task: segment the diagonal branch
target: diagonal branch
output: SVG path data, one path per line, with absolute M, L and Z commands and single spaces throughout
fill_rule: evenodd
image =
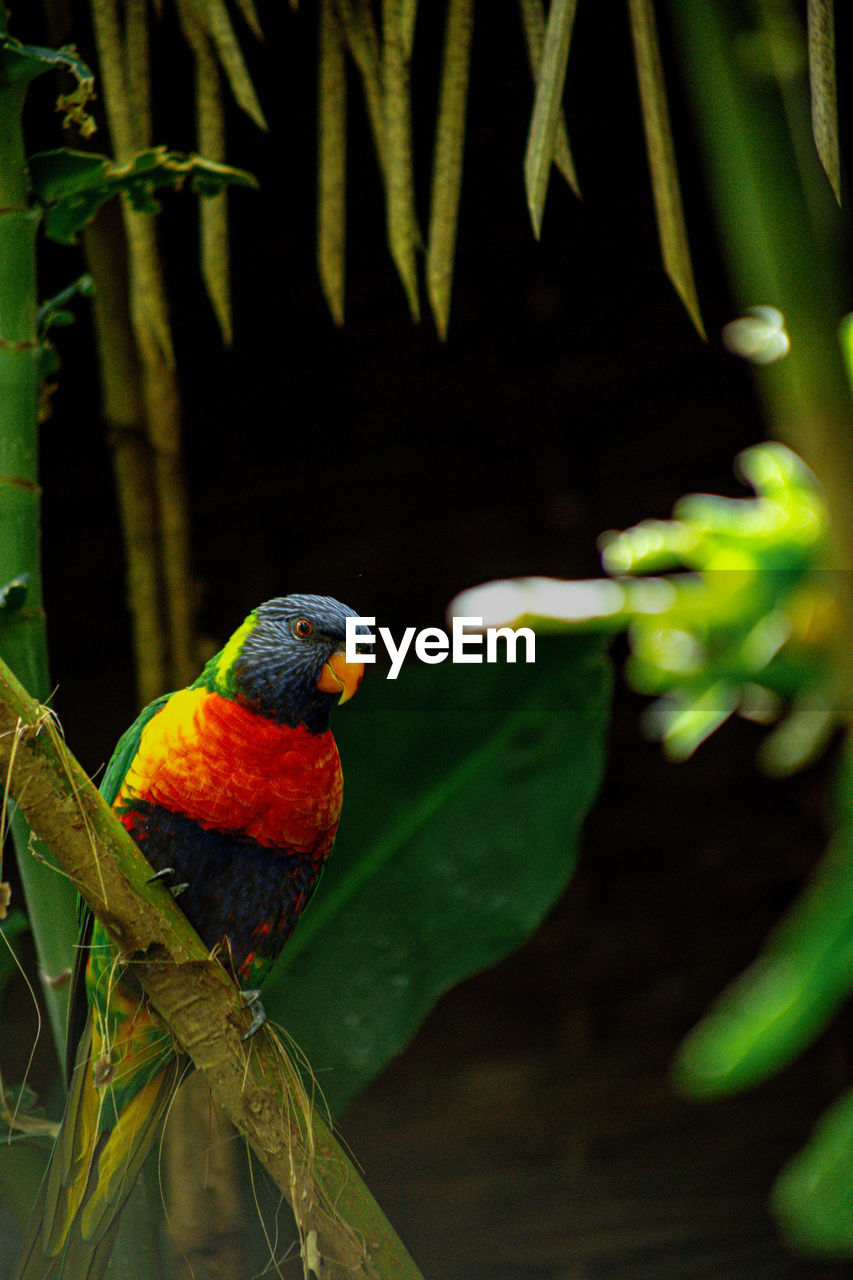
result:
M 179 1045 L 204 1073 L 212 1092 L 291 1204 L 301 1236 L 305 1269 L 338 1280 L 421 1280 L 419 1271 L 322 1118 L 312 1110 L 284 1053 L 265 1030 L 247 1044 L 241 1039 L 250 1020 L 235 985 L 199 939 L 164 887 L 147 883 L 152 869 L 65 745 L 52 713 L 33 700 L 0 660 L 0 767 L 22 812 L 108 930 Z

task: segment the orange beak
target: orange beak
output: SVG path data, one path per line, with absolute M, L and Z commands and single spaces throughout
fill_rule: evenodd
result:
M 357 692 L 364 673 L 364 662 L 347 662 L 344 650 L 342 649 L 333 653 L 323 667 L 315 688 L 321 691 L 334 694 L 340 693 L 338 700 L 339 705 L 348 701 Z

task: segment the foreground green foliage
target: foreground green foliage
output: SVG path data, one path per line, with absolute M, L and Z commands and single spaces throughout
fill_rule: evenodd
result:
M 826 515 L 815 479 L 789 449 L 773 444 L 750 449 L 739 460 L 741 474 L 753 484 L 757 496 L 738 500 L 695 494 L 678 502 L 671 521 L 650 520 L 603 539 L 603 561 L 611 578 L 578 583 L 533 579 L 487 584 L 456 599 L 456 614 L 483 616 L 487 625 L 528 625 L 544 632 L 627 632 L 630 647 L 625 676 L 638 691 L 657 697 L 647 721 L 672 759 L 685 759 L 734 712 L 779 723 L 764 745 L 763 761 L 773 772 L 789 772 L 810 762 L 845 714 L 846 697 L 834 664 L 839 577 L 826 569 Z M 827 854 L 802 895 L 773 932 L 759 958 L 724 994 L 682 1045 L 673 1068 L 676 1085 L 696 1098 L 715 1098 L 753 1086 L 785 1066 L 817 1037 L 853 990 L 853 763 L 849 743 L 844 749 L 835 788 L 832 834 Z M 773 1192 L 773 1208 L 793 1244 L 820 1252 L 853 1252 L 853 1090 L 823 1118 L 809 1145 L 780 1175 Z

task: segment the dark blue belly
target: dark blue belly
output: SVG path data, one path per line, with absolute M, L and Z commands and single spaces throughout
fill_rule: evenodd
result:
M 219 947 L 219 960 L 237 975 L 251 956 L 262 963 L 262 972 L 254 971 L 253 981 L 259 980 L 275 959 L 296 924 L 314 888 L 321 869 L 308 857 L 266 847 L 252 840 L 202 828 L 190 818 L 139 801 L 120 816 L 155 870 L 174 868 L 174 883 L 186 883 L 188 887 L 176 898 L 179 906 L 210 950 Z

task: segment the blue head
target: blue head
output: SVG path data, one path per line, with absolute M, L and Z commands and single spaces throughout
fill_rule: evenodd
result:
M 207 684 L 213 675 L 213 686 L 228 696 L 240 699 L 265 716 L 293 726 L 301 723 L 314 733 L 326 730 L 332 704 L 347 701 L 358 688 L 365 668 L 361 662 L 347 663 L 345 655 L 346 618 L 359 616 L 354 610 L 332 598 L 310 595 L 295 594 L 268 601 L 254 609 L 217 657 L 209 663 L 202 678 Z

